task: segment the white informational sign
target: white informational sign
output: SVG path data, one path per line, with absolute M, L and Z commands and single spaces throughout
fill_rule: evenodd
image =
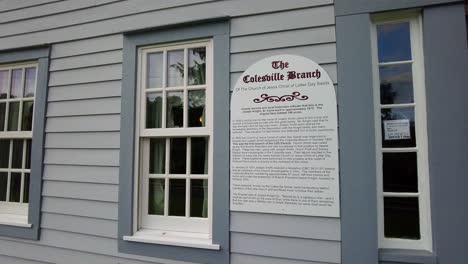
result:
M 307 58 L 293 55 L 279 55 L 260 60 L 248 68 L 240 77 L 233 91 L 231 103 L 231 167 L 230 195 L 231 210 L 283 214 L 334 217 L 339 217 L 339 175 L 337 129 L 337 104 L 333 83 L 328 75 L 319 65 Z
M 409 139 L 411 138 L 410 131 L 410 123 L 408 119 L 401 119 L 397 120 L 387 120 L 383 121 L 384 127 L 384 136 L 385 140 L 398 140 Z

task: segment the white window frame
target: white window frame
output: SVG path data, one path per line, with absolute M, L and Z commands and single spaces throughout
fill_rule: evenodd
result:
M 0 169 L 0 172 L 7 172 L 8 176 L 6 198 L 7 201 L 0 201 L 0 224 L 24 227 L 32 227 L 32 225 L 28 223 L 28 211 L 29 203 L 23 203 L 24 193 L 24 184 L 25 174 L 27 173 L 31 176 L 31 169 L 25 169 L 27 140 L 32 140 L 34 126 L 31 127 L 31 131 L 21 131 L 22 124 L 23 104 L 25 102 L 31 101 L 35 103 L 36 92 L 38 76 L 38 63 L 34 62 L 24 62 L 11 64 L 0 65 L 0 71 L 8 70 L 7 98 L 10 96 L 12 71 L 16 69 L 22 69 L 22 73 L 20 97 L 16 98 L 0 99 L 1 103 L 7 102 L 8 104 L 12 102 L 20 102 L 19 110 L 18 131 L 7 131 L 9 112 L 9 107 L 6 107 L 4 125 L 5 131 L 0 131 L 0 139 L 9 141 L 23 139 L 23 144 L 22 169 L 11 169 L 13 154 L 13 144 L 10 143 L 9 156 L 9 169 Z M 34 85 L 34 97 L 23 97 L 24 89 L 26 68 L 36 67 L 36 77 Z M 10 191 L 11 173 L 21 173 L 20 202 L 9 202 Z M 33 116 L 32 124 L 34 124 L 35 113 Z
M 137 96 L 136 109 L 138 109 L 136 119 L 134 193 L 134 200 L 133 221 L 134 236 L 126 236 L 123 240 L 162 244 L 215 249 L 219 249 L 219 245 L 212 245 L 212 229 L 213 163 L 213 146 L 212 142 L 213 130 L 213 55 L 212 40 L 197 40 L 145 47 L 139 48 L 138 53 Z M 169 138 L 180 137 L 187 138 L 187 172 L 190 168 L 190 137 L 208 137 L 208 175 L 194 175 L 186 174 L 165 176 L 165 216 L 147 215 L 148 187 L 148 157 L 140 159 L 145 153 L 149 153 L 149 138 L 166 138 L 166 173 L 169 169 Z M 208 179 L 208 218 L 187 217 L 190 213 L 190 188 L 186 187 L 186 216 L 168 216 L 168 178 L 174 179 L 179 178 L 185 179 L 188 187 L 191 179 Z M 163 67 L 163 73 L 162 88 L 146 88 L 146 59 L 148 53 L 163 52 L 163 65 L 167 65 L 167 51 L 184 49 L 184 85 L 179 87 L 166 87 L 166 66 Z M 188 85 L 187 71 L 188 59 L 188 48 L 206 47 L 206 85 Z M 166 92 L 181 91 L 184 90 L 184 128 L 165 128 L 166 122 Z M 204 127 L 188 127 L 188 90 L 200 90 L 202 87 L 205 91 L 205 100 L 206 118 Z M 147 129 L 145 125 L 146 113 L 146 96 L 147 92 L 163 92 L 163 103 L 162 128 Z
M 376 153 L 377 155 L 376 161 L 378 221 L 379 248 L 404 249 L 408 249 L 432 251 L 432 233 L 431 226 L 429 173 L 427 141 L 427 127 L 426 104 L 423 49 L 422 20 L 420 13 L 417 11 L 410 11 L 399 13 L 391 13 L 374 16 L 372 19 L 371 34 L 373 69 L 374 101 Z M 414 110 L 416 143 L 416 147 L 412 148 L 382 148 L 382 142 L 381 119 L 381 109 L 387 107 L 382 107 L 380 103 L 380 91 L 379 66 L 386 65 L 394 65 L 408 62 L 412 64 L 414 103 L 406 104 L 392 104 L 391 107 L 396 107 L 413 106 Z M 384 234 L 384 197 L 388 196 L 395 197 L 418 197 L 419 207 L 420 234 L 421 236 L 419 240 L 386 238 Z M 418 188 L 418 193 L 384 193 L 383 188 L 383 171 L 382 153 L 387 152 L 401 152 L 417 152 Z M 378 58 L 377 35 L 377 25 L 393 23 L 399 22 L 409 22 L 410 28 L 411 51 L 412 57 L 410 61 L 389 62 L 379 63 Z

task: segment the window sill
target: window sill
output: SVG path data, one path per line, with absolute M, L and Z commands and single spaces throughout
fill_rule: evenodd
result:
M 379 249 L 379 260 L 382 262 L 410 263 L 415 264 L 437 264 L 437 256 L 432 253 L 428 251 L 420 250 L 415 250 L 393 249 Z
M 213 244 L 211 240 L 208 236 L 204 234 L 179 232 L 142 229 L 138 231 L 132 236 L 124 236 L 122 240 L 128 241 L 146 243 L 175 246 L 185 247 L 206 249 L 213 250 L 220 250 L 220 246 L 217 244 Z
M 20 215 L 12 214 L 0 213 L 0 225 L 4 225 L 22 227 L 29 228 L 33 227 L 31 226 L 33 225 L 28 223 L 27 215 Z

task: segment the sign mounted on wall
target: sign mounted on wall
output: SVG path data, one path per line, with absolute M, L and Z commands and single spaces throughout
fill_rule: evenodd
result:
M 337 126 L 337 104 L 333 83 L 324 69 L 308 58 L 292 55 L 279 55 L 260 60 L 249 67 L 241 76 L 237 82 L 232 95 L 231 106 L 231 167 L 230 196 L 231 210 L 237 211 L 333 217 L 339 217 L 339 176 Z

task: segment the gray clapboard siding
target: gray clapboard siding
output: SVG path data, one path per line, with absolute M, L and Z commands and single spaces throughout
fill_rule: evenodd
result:
M 286 264 L 284 263 L 291 264 L 328 264 L 330 263 L 321 262 L 296 260 L 283 258 L 276 258 L 260 256 L 245 254 L 232 253 L 231 256 L 231 263 L 248 264 Z
M 251 35 L 231 38 L 231 53 L 236 53 L 243 52 L 264 50 L 307 45 L 324 43 L 335 42 L 335 30 L 334 26 L 326 26 L 322 27 L 309 28 L 294 30 L 277 32 L 257 35 Z
M 257 213 L 237 212 L 231 212 L 231 231 L 236 232 L 255 234 L 270 235 L 289 237 L 304 238 L 320 240 L 340 241 L 341 234 L 340 225 L 340 220 L 333 218 L 327 218 L 287 215 L 277 215 Z
M 340 263 L 340 243 L 333 241 L 325 241 L 286 237 L 280 237 L 261 235 L 243 233 L 231 232 L 231 252 L 237 253 L 271 257 L 286 258 L 298 260 L 314 261 L 318 261 L 330 263 Z
M 107 149 L 118 149 L 120 145 L 120 132 L 101 132 L 79 133 L 69 132 L 71 133 L 47 133 L 46 138 L 45 144 L 46 148 L 83 148 L 92 149 L 96 148 Z
M 123 17 L 144 12 L 160 10 L 180 6 L 209 1 L 210 0 L 182 0 L 160 1 L 136 1 L 122 1 L 116 2 L 106 5 L 96 6 L 93 8 L 78 10 L 71 12 L 62 13 L 49 15 L 11 23 L 4 25 L 0 24 L 0 37 L 5 36 L 16 35 L 46 30 L 80 24 L 88 23 L 96 21 L 106 20 L 117 17 Z M 61 21 L 61 23 L 57 23 L 57 21 Z
M 93 38 L 70 42 L 60 43 L 53 45 L 51 52 L 51 58 L 58 58 L 78 55 L 83 54 L 96 53 L 104 51 L 114 50 L 123 48 L 123 36 L 120 34 L 116 34 L 114 35 L 110 35 Z
M 52 262 L 47 262 L 32 260 L 23 258 L 6 256 L 7 255 L 0 255 L 0 263 L 7 264 L 49 264 Z
M 46 132 L 77 132 L 82 131 L 82 132 L 105 131 L 119 131 L 120 127 L 120 116 L 115 114 L 116 115 L 106 115 L 84 116 L 58 117 L 51 117 L 47 118 L 46 127 Z
M 4 12 L 12 10 L 20 9 L 32 6 L 36 6 L 41 5 L 48 3 L 62 1 L 60 0 L 24 0 L 20 1 L 16 0 L 8 0 L 0 2 L 0 12 Z
M 119 114 L 121 101 L 120 97 L 111 97 L 109 98 L 87 99 L 71 101 L 51 102 L 48 103 L 47 113 L 47 117 L 73 116 L 82 115 L 114 114 Z
M 218 1 L 195 5 L 191 5 L 175 8 L 143 13 L 111 19 L 98 21 L 93 23 L 87 23 L 49 30 L 44 35 L 43 31 L 1 38 L 0 45 L 0 49 L 4 49 L 25 46 L 37 45 L 45 43 L 50 43 L 95 37 L 98 36 L 114 34 L 137 29 L 165 26 L 168 25 L 225 16 L 228 15 L 233 17 L 272 12 L 288 9 L 294 9 L 332 3 L 332 0 L 318 0 L 314 1 L 306 0 L 297 0 L 292 2 L 288 2 L 280 0 L 260 0 L 254 1 L 241 0 L 237 1 Z
M 102 52 L 93 54 L 79 55 L 69 57 L 61 58 L 57 58 L 52 60 L 50 66 L 50 71 L 55 71 L 71 69 L 103 65 L 121 63 L 122 61 L 122 50 L 112 50 L 110 51 Z
M 24 8 L 8 12 L 3 14 L 0 18 L 0 23 L 4 23 L 9 22 L 27 19 L 59 13 L 64 12 L 68 12 L 74 10 L 81 9 L 104 4 L 123 0 L 81 0 L 79 1 L 65 1 L 53 2 L 46 4 Z
M 116 185 L 105 184 L 87 183 L 70 182 L 52 181 L 44 181 L 43 195 L 49 197 L 58 197 L 78 199 L 95 201 L 114 202 L 118 202 L 118 186 Z
M 49 213 L 43 213 L 42 215 L 41 228 L 77 233 L 86 234 L 91 235 L 112 238 L 117 238 L 117 221 L 111 220 L 77 216 Z
M 121 63 L 109 65 L 92 67 L 69 70 L 54 72 L 50 72 L 49 81 L 49 86 L 54 86 L 72 84 L 85 83 L 105 81 L 112 80 L 120 80 L 122 72 L 122 67 Z
M 44 168 L 44 180 L 51 180 L 69 182 L 97 183 L 110 184 L 118 184 L 118 174 L 119 172 L 118 167 L 90 166 L 62 165 L 45 165 Z
M 43 197 L 42 212 L 82 216 L 113 220 L 118 220 L 117 213 L 117 203 L 113 202 L 94 201 L 88 200 L 81 200 L 68 198 L 52 197 Z
M 50 86 L 48 93 L 48 101 L 50 102 L 54 101 L 75 100 L 79 99 L 100 98 L 119 96 L 121 95 L 121 81 L 120 80 L 116 81 L 108 81 L 92 83 L 79 84 L 60 86 Z
M 334 9 L 333 5 L 328 5 L 324 6 L 302 9 L 297 9 L 285 12 L 277 13 L 270 13 L 253 16 L 249 16 L 231 19 L 231 36 L 233 37 L 245 35 L 262 34 L 269 32 L 283 31 L 295 29 L 314 27 L 334 24 Z M 317 5 L 324 4 L 331 4 L 333 1 L 310 1 Z
M 109 166 L 119 166 L 119 150 L 109 149 L 46 149 L 45 151 L 44 164 L 59 164 L 82 165 Z
M 316 45 L 287 48 L 276 49 L 261 51 L 257 51 L 245 53 L 239 53 L 231 55 L 231 63 L 230 61 L 231 72 L 238 72 L 246 70 L 249 66 L 260 59 L 275 55 L 282 54 L 294 54 L 307 57 L 312 58 L 319 64 L 326 63 L 336 63 L 336 43 L 327 43 L 325 44 L 318 44 Z

